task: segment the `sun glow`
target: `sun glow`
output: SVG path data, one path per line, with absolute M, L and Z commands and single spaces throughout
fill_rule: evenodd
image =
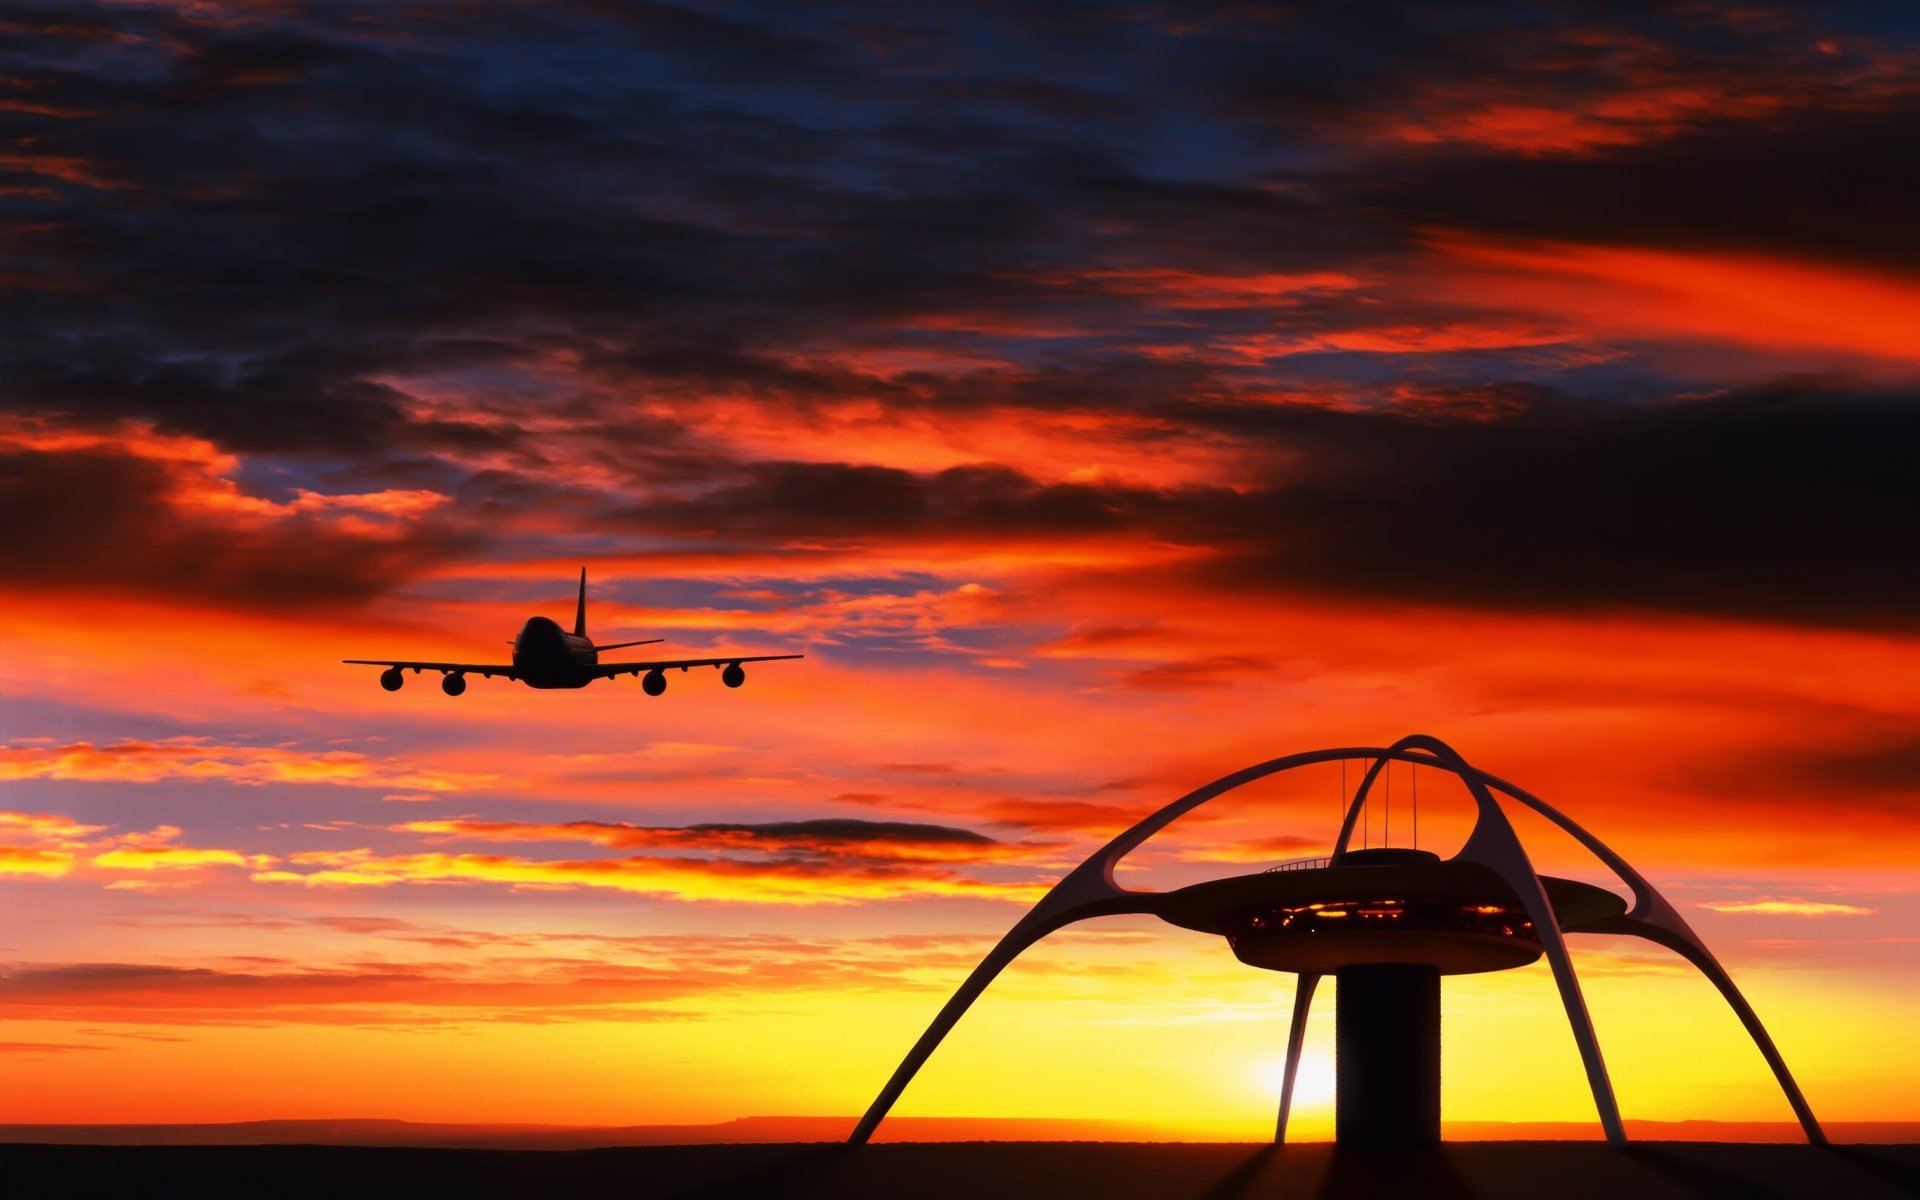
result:
M 1336 1073 L 1334 1061 L 1322 1053 L 1308 1051 L 1303 1053 L 1295 1081 L 1293 1100 L 1294 1111 L 1331 1109 L 1336 1096 Z M 1261 1086 L 1277 1098 L 1283 1086 L 1285 1070 L 1284 1056 L 1264 1062 L 1256 1073 Z

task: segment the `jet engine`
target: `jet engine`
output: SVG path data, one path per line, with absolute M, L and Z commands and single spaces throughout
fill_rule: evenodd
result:
M 462 672 L 444 673 L 441 683 L 442 689 L 448 696 L 458 696 L 464 693 L 467 688 L 467 683 Z
M 404 680 L 403 672 L 399 668 L 395 667 L 382 672 L 379 677 L 379 681 L 382 688 L 390 692 L 397 691 L 403 686 Z
M 661 695 L 666 689 L 667 681 L 663 672 L 657 669 L 648 672 L 642 679 L 642 688 L 645 693 L 651 696 Z
M 723 670 L 721 677 L 724 684 L 730 688 L 738 688 L 745 682 L 745 673 L 743 667 L 738 663 L 731 663 Z

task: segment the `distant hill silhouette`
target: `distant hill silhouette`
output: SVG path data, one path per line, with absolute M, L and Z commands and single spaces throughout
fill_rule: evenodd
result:
M 495 1149 L 583 1149 L 630 1146 L 841 1142 L 853 1126 L 854 1116 L 757 1116 L 710 1124 L 589 1127 L 556 1125 L 427 1123 L 381 1119 L 274 1120 L 197 1124 L 0 1124 L 0 1143 L 64 1145 L 193 1146 L 305 1145 Z M 889 1121 L 885 1140 L 896 1142 L 1245 1142 L 1236 1138 L 1142 1123 L 1042 1118 L 901 1117 Z M 1628 1121 L 1629 1132 L 1636 1140 L 1674 1142 L 1799 1142 L 1799 1127 L 1791 1122 L 1688 1122 Z M 1444 1128 L 1449 1141 L 1590 1141 L 1602 1136 L 1594 1122 L 1448 1122 Z M 1836 1142 L 1884 1144 L 1920 1142 L 1920 1122 L 1833 1122 L 1828 1130 Z

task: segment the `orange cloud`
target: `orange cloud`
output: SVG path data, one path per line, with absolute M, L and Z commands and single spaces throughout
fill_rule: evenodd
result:
M 52 878 L 66 875 L 72 868 L 75 858 L 71 852 L 28 847 L 0 845 L 0 875 L 14 875 Z
M 1465 94 L 1430 97 L 1430 110 L 1409 117 L 1384 119 L 1366 132 L 1374 140 L 1414 145 L 1466 144 L 1527 155 L 1576 155 L 1663 140 L 1708 119 L 1754 119 L 1779 110 L 1785 103 L 1779 95 L 1760 92 L 1730 95 L 1703 84 L 1677 83 L 1635 88 L 1599 98 L 1577 97 L 1565 105 Z
M 1761 899 L 1752 901 L 1702 902 L 1701 907 L 1720 913 L 1806 916 L 1865 916 L 1874 914 L 1878 909 L 1841 903 L 1787 899 Z
M 150 871 L 188 870 L 212 866 L 240 866 L 263 867 L 275 861 L 272 855 L 251 855 L 232 850 L 175 846 L 131 846 L 104 852 L 93 857 L 92 866 L 113 870 Z
M 810 400 L 803 410 L 751 396 L 716 396 L 706 391 L 684 397 L 653 396 L 643 412 L 684 420 L 701 431 L 701 436 L 746 459 L 869 463 L 922 472 L 983 463 L 1016 463 L 1038 479 L 1053 481 L 1093 468 L 1164 485 L 1185 482 L 1210 482 L 1244 473 L 1248 455 L 1228 439 L 1174 426 L 1163 418 L 1121 411 L 1041 410 L 996 402 L 999 396 L 1049 382 L 1015 369 L 977 369 L 943 376 L 943 386 L 977 394 L 975 403 L 918 405 L 839 395 Z
M 1408 323 L 1389 316 L 1385 324 L 1293 334 L 1265 334 L 1224 340 L 1215 348 L 1244 361 L 1259 362 L 1303 353 L 1342 352 L 1397 354 L 1451 353 L 1568 345 L 1567 353 L 1599 358 L 1595 351 L 1574 349 L 1567 344 L 1580 342 L 1584 333 L 1571 325 L 1525 322 L 1438 320 L 1428 323 Z
M 0 876 L 58 878 L 70 874 L 92 835 L 102 832 L 107 827 L 84 824 L 62 814 L 0 811 Z
M 83 824 L 63 814 L 0 811 L 0 837 L 24 837 L 31 840 L 66 842 L 77 841 L 105 830 L 105 826 Z
M 1543 314 L 1585 331 L 1585 337 L 1709 338 L 1772 350 L 1828 350 L 1913 363 L 1920 362 L 1920 347 L 1911 334 L 1920 321 L 1920 280 L 1896 274 L 1762 255 L 1594 245 L 1437 232 L 1428 243 L 1440 261 L 1434 274 L 1414 285 L 1461 304 Z
M 287 857 L 288 865 L 312 870 L 283 869 L 255 872 L 257 882 L 297 884 L 309 887 L 387 887 L 403 883 L 490 883 L 521 887 L 596 887 L 681 900 L 783 905 L 837 905 L 898 898 L 959 897 L 1032 901 L 1046 890 L 1039 884 L 989 882 L 949 872 L 873 865 L 827 865 L 791 860 L 745 862 L 733 860 L 638 856 L 617 859 L 542 861 L 513 856 L 439 853 L 383 855 L 364 850 L 302 852 Z
M 370 759 L 361 753 L 346 751 L 305 752 L 277 747 L 221 746 L 188 736 L 151 742 L 129 741 L 99 746 L 84 741 L 50 748 L 34 745 L 0 745 L 0 780 L 45 779 L 153 783 L 171 779 L 214 780 L 238 784 L 303 783 L 358 787 L 398 788 L 445 794 L 493 782 L 495 777 L 473 773 L 426 770 Z
M 1203 848 L 1181 847 L 1172 856 L 1179 861 L 1204 863 L 1239 864 L 1271 863 L 1309 857 L 1327 850 L 1330 838 L 1298 835 L 1277 835 L 1277 836 L 1222 839 Z
M 183 831 L 177 826 L 161 825 L 149 831 L 99 838 L 108 827 L 82 824 L 60 815 L 0 812 L 0 837 L 23 838 L 38 845 L 0 845 L 0 874 L 61 878 L 83 868 L 138 872 L 188 872 L 218 865 L 264 869 L 276 861 L 272 855 L 246 853 L 229 849 L 192 847 L 176 844 Z M 128 889 L 151 886 L 134 881 L 119 880 L 108 884 L 110 888 Z

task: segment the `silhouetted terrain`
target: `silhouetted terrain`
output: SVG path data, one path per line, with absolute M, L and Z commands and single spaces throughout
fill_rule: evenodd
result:
M 751 1116 L 710 1124 L 595 1126 L 415 1122 L 390 1119 L 290 1119 L 198 1124 L 0 1124 L 0 1143 L 116 1146 L 205 1146 L 302 1145 L 523 1150 L 576 1150 L 633 1146 L 839 1142 L 845 1139 L 857 1118 L 842 1116 Z M 1125 1121 L 1059 1118 L 947 1117 L 890 1116 L 878 1129 L 876 1142 L 1021 1142 L 1244 1143 L 1241 1138 Z M 1627 1120 L 1627 1130 L 1634 1140 L 1665 1142 L 1748 1142 L 1794 1144 L 1802 1141 L 1799 1127 L 1791 1121 L 1753 1122 Z M 1449 1122 L 1443 1123 L 1447 1141 L 1601 1141 L 1598 1122 Z M 1920 1122 L 1839 1122 L 1824 1123 L 1829 1138 L 1841 1144 L 1920 1143 Z M 1291 1140 L 1303 1143 L 1328 1140 L 1330 1128 L 1324 1121 L 1317 1138 L 1310 1123 L 1301 1122 Z
M 148 1195 L 261 1196 L 563 1197 L 614 1194 L 650 1197 L 910 1197 L 914 1200 L 1094 1196 L 1103 1200 L 1375 1197 L 1660 1200 L 1671 1197 L 1809 1197 L 1869 1200 L 1920 1195 L 1920 1145 L 1815 1147 L 1800 1145 L 1645 1143 L 1619 1151 L 1594 1143 L 1516 1142 L 1451 1143 L 1435 1151 L 1346 1155 L 1323 1143 L 1301 1145 L 959 1142 L 845 1146 L 836 1144 L 680 1145 L 555 1152 L 304 1146 L 81 1146 L 13 1145 L 0 1147 L 0 1176 L 10 1197 L 76 1197 Z

